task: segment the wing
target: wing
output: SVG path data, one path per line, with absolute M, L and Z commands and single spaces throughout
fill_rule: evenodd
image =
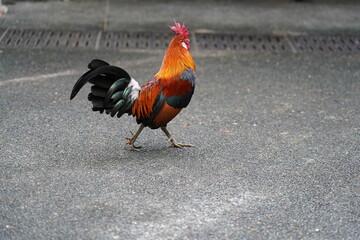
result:
M 177 116 L 180 111 L 184 108 L 188 106 L 194 92 L 195 86 L 195 72 L 191 69 L 187 69 L 177 78 L 174 78 L 168 81 L 163 84 L 163 88 L 158 97 L 159 101 L 157 103 L 156 114 L 152 120 L 152 128 L 158 128 L 156 127 L 166 126 L 173 118 Z
M 166 102 L 171 106 L 175 108 L 186 108 L 189 103 L 191 99 L 195 89 L 195 82 L 196 76 L 194 71 L 190 68 L 189 68 L 182 72 L 177 81 L 173 79 L 167 82 L 168 83 L 163 86 L 165 86 L 162 92 L 166 98 Z
M 152 117 L 154 110 L 155 107 L 161 99 L 158 98 L 159 94 L 161 90 L 161 80 L 154 77 L 154 78 L 149 81 L 149 82 L 142 86 L 137 100 L 134 103 L 131 110 L 131 114 L 136 117 L 137 121 L 138 124 L 142 123 L 146 126 L 148 126 L 149 119 Z
M 162 91 L 156 91 L 157 87 L 151 91 L 142 92 L 141 101 L 136 103 L 136 107 L 135 114 L 138 125 L 141 123 L 153 129 L 159 128 L 160 126 L 164 126 L 180 112 L 181 108 L 176 109 L 168 105 L 167 101 L 167 97 L 163 95 Z M 155 91 L 158 92 L 155 99 L 153 99 Z M 138 101 L 141 98 L 139 97 Z
M 164 126 L 176 116 L 181 110 L 181 109 L 186 107 L 189 103 L 193 94 L 195 86 L 195 71 L 188 69 L 179 76 L 169 79 L 157 79 L 155 77 L 142 87 L 138 100 L 134 104 L 132 110 L 132 115 L 136 116 L 138 123 L 143 123 L 144 125 L 154 129 L 159 127 Z

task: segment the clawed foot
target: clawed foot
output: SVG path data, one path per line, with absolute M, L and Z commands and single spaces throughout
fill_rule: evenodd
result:
M 169 139 L 169 140 L 172 144 L 169 146 L 172 147 L 180 148 L 187 147 L 193 147 L 193 145 L 187 144 L 183 144 L 179 143 L 175 140 L 171 134 L 167 129 L 166 126 L 162 126 L 161 129 L 166 135 Z
M 166 126 L 162 126 L 161 128 L 162 130 L 166 135 L 171 143 L 171 145 L 170 147 L 182 148 L 187 147 L 193 147 L 193 145 L 187 144 L 183 144 L 179 143 L 173 138 L 171 134 L 166 128 Z M 142 130 L 145 126 L 144 124 L 141 124 L 139 128 L 135 134 L 130 133 L 133 135 L 131 138 L 126 138 L 127 141 L 126 144 L 130 145 L 131 149 L 138 151 L 142 147 L 140 146 L 135 146 L 134 144 L 137 138 Z
M 170 140 L 172 144 L 169 146 L 172 147 L 180 148 L 187 147 L 192 147 L 194 146 L 190 144 L 186 144 L 178 143 L 174 140 Z
M 131 138 L 126 138 L 124 139 L 129 140 L 125 143 L 131 146 L 130 147 L 134 150 L 139 151 L 139 148 L 140 150 L 141 146 L 135 146 L 134 143 L 135 141 Z
M 135 146 L 134 144 L 138 136 L 144 127 L 144 126 L 145 125 L 141 124 L 137 132 L 134 134 L 130 131 L 133 136 L 130 138 L 124 138 L 129 141 L 126 142 L 126 144 L 130 145 L 131 149 L 138 151 L 142 147 L 140 146 Z

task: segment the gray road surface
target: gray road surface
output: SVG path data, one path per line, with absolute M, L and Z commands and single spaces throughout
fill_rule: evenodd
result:
M 88 88 L 84 88 L 72 102 L 68 101 L 73 84 L 83 72 L 88 61 L 96 57 L 124 67 L 139 83 L 145 83 L 160 67 L 163 51 L 120 51 L 0 49 L 0 239 L 358 239 L 360 235 L 359 225 L 360 201 L 359 161 L 360 155 L 360 67 L 358 54 L 293 54 L 241 53 L 225 51 L 193 52 L 197 67 L 198 82 L 192 103 L 168 126 L 179 141 L 194 144 L 195 148 L 181 149 L 170 148 L 165 136 L 161 131 L 146 129 L 140 136 L 137 143 L 143 146 L 140 152 L 131 151 L 124 141 L 137 126 L 133 118 L 126 116 L 114 119 L 91 111 L 91 104 L 86 99 Z M 350 17 L 354 8 L 347 7 Z M 345 32 L 354 28 L 342 28 Z

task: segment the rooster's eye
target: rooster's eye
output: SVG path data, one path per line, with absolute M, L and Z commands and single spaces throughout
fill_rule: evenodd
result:
M 187 49 L 188 49 L 188 48 L 185 42 L 183 42 L 181 43 L 184 48 Z

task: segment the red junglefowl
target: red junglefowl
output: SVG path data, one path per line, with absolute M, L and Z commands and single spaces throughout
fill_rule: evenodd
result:
M 189 52 L 190 49 L 188 28 L 174 21 L 175 25 L 170 28 L 175 34 L 166 52 L 159 72 L 149 81 L 140 88 L 139 84 L 123 69 L 109 64 L 101 60 L 97 59 L 92 60 L 87 67 L 91 69 L 81 76 L 74 86 L 70 98 L 73 99 L 81 88 L 88 82 L 92 84 L 91 92 L 88 96 L 88 100 L 92 102 L 93 106 L 92 110 L 97 111 L 119 117 L 126 113 L 135 117 L 137 122 L 140 126 L 136 133 L 130 138 L 126 138 L 129 145 L 134 149 L 141 148 L 133 144 L 145 126 L 154 129 L 160 128 L 164 132 L 171 142 L 172 146 L 180 148 L 185 147 L 189 147 L 192 145 L 178 143 L 167 129 L 167 124 L 184 108 L 188 105 L 194 92 L 196 75 L 195 74 L 196 68 L 192 57 Z

